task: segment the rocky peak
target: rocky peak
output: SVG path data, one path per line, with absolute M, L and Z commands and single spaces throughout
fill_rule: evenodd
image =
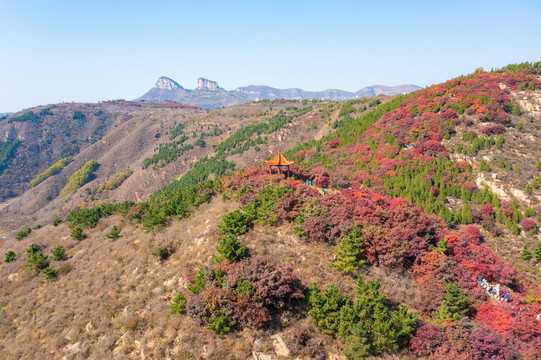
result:
M 183 89 L 183 87 L 179 84 L 173 80 L 167 77 L 161 76 L 157 81 L 155 85 L 155 88 L 161 89 L 172 90 L 179 89 Z
M 217 82 L 202 78 L 198 78 L 197 88 L 194 90 L 210 91 L 214 91 L 218 90 L 218 84 Z

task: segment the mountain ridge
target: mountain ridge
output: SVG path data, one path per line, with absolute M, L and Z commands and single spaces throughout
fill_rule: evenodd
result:
M 229 91 L 218 86 L 217 82 L 203 78 L 198 79 L 196 88 L 192 90 L 184 88 L 177 82 L 168 77 L 162 76 L 157 81 L 155 86 L 140 97 L 134 100 L 168 100 L 207 108 L 236 105 L 248 102 L 257 101 L 264 99 L 271 100 L 279 99 L 292 100 L 304 100 L 313 99 L 339 101 L 352 100 L 371 96 L 386 95 L 390 96 L 408 93 L 420 89 L 418 85 L 408 84 L 393 86 L 375 85 L 362 88 L 354 92 L 337 89 L 328 89 L 320 91 L 308 91 L 298 88 L 280 89 L 265 85 L 250 85 L 233 89 Z

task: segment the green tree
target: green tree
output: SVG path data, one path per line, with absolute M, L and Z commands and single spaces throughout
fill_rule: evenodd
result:
M 496 146 L 497 148 L 501 148 L 504 142 L 504 138 L 502 134 L 500 134 L 497 139 L 496 142 Z
M 541 160 L 538 160 L 536 164 L 538 171 L 541 171 Z
M 534 255 L 533 253 L 534 258 L 537 262 L 541 261 L 541 242 L 539 242 L 535 245 L 534 250 Z
M 336 261 L 332 263 L 332 266 L 340 269 L 345 272 L 349 272 L 357 269 L 365 262 L 364 257 L 364 242 L 362 236 L 362 227 L 357 226 L 346 236 L 339 243 L 336 251 L 337 257 Z
M 174 298 L 170 304 L 170 314 L 184 314 L 186 311 L 186 303 L 187 301 L 185 296 L 184 296 L 182 292 L 179 292 Z
M 222 216 L 222 222 L 219 223 L 218 226 L 222 231 L 227 234 L 238 235 L 243 233 L 247 231 L 248 226 L 250 223 L 248 218 L 246 214 L 239 210 L 235 210 L 235 211 L 227 213 Z
M 20 241 L 21 240 L 26 237 L 30 234 L 32 230 L 31 228 L 27 226 L 16 234 L 16 239 Z
M 343 353 L 345 355 L 350 359 L 355 360 L 359 360 L 365 358 L 371 354 L 371 347 L 368 339 L 367 338 L 367 333 L 361 324 L 357 323 L 351 327 L 351 334 L 346 339 L 346 345 L 344 346 Z
M 44 277 L 47 281 L 54 281 L 58 276 L 58 272 L 57 270 L 50 267 L 47 267 L 42 270 L 42 273 Z
M 481 159 L 480 166 L 480 170 L 483 171 L 487 171 L 487 172 L 491 171 L 490 165 L 489 164 L 485 159 Z
M 10 250 L 5 253 L 4 263 L 5 262 L 11 262 L 16 260 L 17 256 L 17 254 L 12 250 Z
M 459 315 L 465 315 L 469 310 L 468 298 L 466 296 L 461 290 L 460 288 L 454 285 L 449 285 L 446 289 L 446 293 L 439 309 L 439 312 L 436 316 L 442 325 L 446 319 L 450 319 L 452 322 L 456 323 Z
M 25 266 L 39 272 L 48 267 L 49 265 L 48 257 L 42 254 L 41 250 L 37 244 L 31 244 L 27 250 L 27 261 Z
M 112 241 L 116 241 L 118 238 L 123 237 L 120 234 L 122 227 L 117 227 L 115 224 L 112 229 L 110 234 L 105 237 L 109 238 Z
M 61 246 L 56 247 L 51 250 L 53 260 L 58 261 L 60 261 L 66 259 L 66 255 L 65 251 L 66 251 L 65 247 L 63 245 L 59 245 Z
M 75 240 L 82 240 L 86 238 L 88 236 L 82 231 L 84 230 L 80 227 L 76 227 L 70 234 L 71 238 Z
M 524 246 L 521 252 L 521 256 L 522 260 L 526 260 L 527 261 L 531 259 L 532 257 L 532 255 L 530 251 L 529 250 L 527 245 L 524 245 Z
M 470 207 L 469 201 L 465 201 L 462 210 L 461 215 L 461 219 L 463 224 L 471 224 L 472 222 L 471 208 Z
M 213 256 L 214 260 L 218 263 L 220 263 L 226 260 L 230 262 L 238 261 L 245 257 L 246 253 L 246 245 L 242 243 L 238 240 L 236 236 L 230 234 L 222 238 L 216 248 L 220 255 L 221 256 Z
M 340 325 L 340 310 L 345 305 L 349 305 L 351 306 L 349 298 L 341 295 L 336 285 L 332 284 L 328 285 L 322 293 L 315 282 L 309 289 L 307 300 L 308 314 L 311 318 L 325 334 L 332 334 L 338 330 Z
M 232 327 L 236 324 L 236 321 L 231 321 L 226 313 L 221 312 L 217 317 L 211 317 L 208 321 L 207 329 L 215 331 L 218 337 L 221 338 L 230 331 Z
M 55 218 L 52 223 L 54 227 L 55 225 L 55 227 L 58 226 L 61 222 L 62 224 L 62 220 L 58 218 Z

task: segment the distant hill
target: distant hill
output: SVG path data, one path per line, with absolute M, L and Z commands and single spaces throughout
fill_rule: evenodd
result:
M 6 112 L 4 113 L 0 113 L 0 118 L 6 116 L 8 116 L 14 114 L 10 112 Z
M 137 100 L 168 100 L 208 108 L 228 106 L 266 99 L 271 100 L 278 99 L 295 100 L 316 99 L 338 101 L 357 99 L 370 96 L 406 94 L 421 88 L 415 85 L 384 86 L 378 85 L 362 88 L 355 93 L 337 89 L 329 89 L 321 91 L 307 91 L 297 88 L 279 89 L 263 85 L 252 85 L 237 88 L 231 91 L 219 87 L 217 82 L 202 78 L 198 79 L 197 87 L 193 90 L 186 89 L 172 79 L 165 77 L 160 77 L 155 86 Z

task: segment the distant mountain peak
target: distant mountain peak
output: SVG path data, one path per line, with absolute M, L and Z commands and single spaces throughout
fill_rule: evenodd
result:
M 172 79 L 163 76 L 158 79 L 155 86 L 137 100 L 155 100 L 160 101 L 167 100 L 207 108 L 228 106 L 266 99 L 270 100 L 279 99 L 294 99 L 298 100 L 315 99 L 338 101 L 342 101 L 380 95 L 395 95 L 408 93 L 421 88 L 415 85 L 409 85 L 389 86 L 377 85 L 366 87 L 354 92 L 345 91 L 337 89 L 329 89 L 321 91 L 307 91 L 297 88 L 279 89 L 264 85 L 251 85 L 244 87 L 240 87 L 230 91 L 220 87 L 217 82 L 202 77 L 197 80 L 197 87 L 193 90 L 185 89 Z
M 217 82 L 213 81 L 203 78 L 199 78 L 197 82 L 197 86 L 195 90 L 204 91 L 216 91 L 219 89 L 218 84 Z
M 154 87 L 159 89 L 172 90 L 179 89 L 183 89 L 183 87 L 175 81 L 167 77 L 163 76 L 159 78 L 158 79 Z

